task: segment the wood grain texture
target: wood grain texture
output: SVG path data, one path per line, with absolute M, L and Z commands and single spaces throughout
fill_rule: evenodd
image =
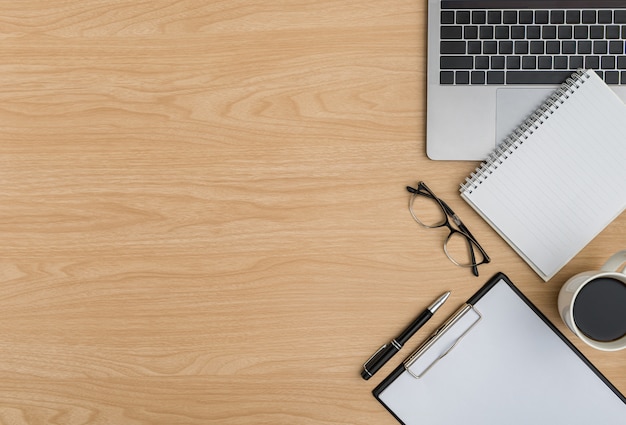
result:
M 458 197 L 458 185 L 477 164 L 468 162 L 432 162 L 425 157 L 425 1 L 294 0 L 285 2 L 229 1 L 40 1 L 0 2 L 0 324 L 0 424 L 395 424 L 395 420 L 371 397 L 370 390 L 398 363 L 394 360 L 367 383 L 358 376 L 366 358 L 444 290 L 453 290 L 452 297 L 406 349 L 405 354 L 496 271 L 504 271 L 564 331 L 556 310 L 557 291 L 571 274 L 598 267 L 626 242 L 626 216 L 619 217 L 547 285 Z M 408 215 L 406 185 L 421 179 L 453 206 L 494 259 L 477 277 L 449 263 L 441 251 L 443 233 L 419 229 Z M 626 389 L 626 352 L 602 354 L 569 337 L 625 393 Z

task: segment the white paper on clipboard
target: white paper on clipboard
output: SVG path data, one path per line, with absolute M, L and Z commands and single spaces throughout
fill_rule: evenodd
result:
M 525 425 L 530 423 L 549 424 L 587 425 L 593 423 L 608 425 L 624 425 L 626 421 L 626 400 L 594 366 L 543 317 L 503 274 L 498 274 L 498 279 L 487 284 L 489 288 L 473 304 L 474 308 L 466 311 L 419 356 L 415 359 L 415 353 L 406 360 L 403 368 L 399 368 L 374 390 L 374 395 L 403 424 L 449 425 L 455 423 Z

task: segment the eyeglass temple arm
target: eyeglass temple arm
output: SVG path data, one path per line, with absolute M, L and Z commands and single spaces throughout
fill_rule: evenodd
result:
M 433 198 L 427 192 L 421 191 L 410 186 L 406 186 L 406 190 L 411 193 L 414 194 L 418 194 Z

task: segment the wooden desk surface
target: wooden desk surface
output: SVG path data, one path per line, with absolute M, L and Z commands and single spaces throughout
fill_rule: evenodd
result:
M 604 353 L 585 347 L 561 324 L 556 307 L 557 291 L 571 274 L 600 267 L 610 254 L 626 246 L 626 214 L 618 218 L 551 281 L 545 284 L 458 196 L 458 186 L 477 162 L 432 162 L 425 157 L 425 1 L 386 0 L 219 1 L 1 1 L 0 34 L 0 162 L 0 272 L 0 424 L 396 424 L 394 420 L 369 393 L 427 334 L 493 274 L 503 270 L 621 391 L 626 393 L 626 352 Z M 405 186 L 422 179 L 457 211 L 494 259 L 477 278 L 448 262 L 440 248 L 445 232 L 422 230 L 409 217 Z M 367 383 L 358 376 L 365 360 L 444 290 L 452 290 L 451 299 L 395 359 Z

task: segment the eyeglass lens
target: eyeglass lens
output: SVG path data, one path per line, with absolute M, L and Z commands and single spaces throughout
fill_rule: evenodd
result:
M 444 248 L 449 258 L 457 265 L 470 267 L 474 265 L 483 263 L 485 259 L 481 251 L 472 240 L 462 233 L 456 232 L 452 232 L 446 241 Z M 472 258 L 472 253 L 473 251 L 474 258 Z
M 445 225 L 447 218 L 446 214 L 437 200 L 428 196 L 418 194 L 412 197 L 412 213 L 417 221 L 425 227 L 433 228 Z

